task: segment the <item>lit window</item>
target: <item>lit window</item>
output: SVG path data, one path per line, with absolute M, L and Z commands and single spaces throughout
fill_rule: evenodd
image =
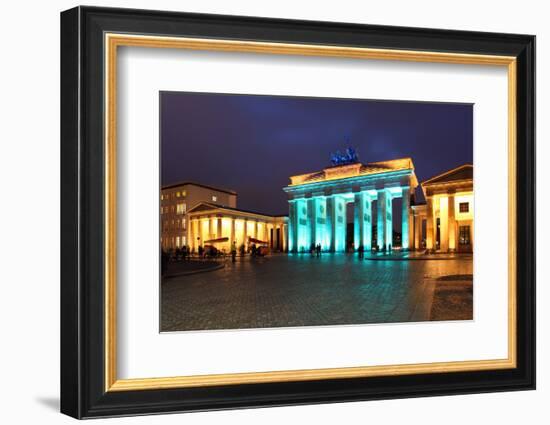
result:
M 182 193 L 178 191 L 176 194 L 176 197 L 179 198 L 181 194 Z
M 212 197 L 212 201 L 215 202 L 217 202 L 217 196 L 213 195 Z
M 181 191 L 181 196 L 184 197 L 186 196 L 186 190 L 182 190 L 184 191 Z
M 186 204 L 184 203 L 180 203 L 176 205 L 177 214 L 185 214 L 186 210 Z
M 459 209 L 460 213 L 468 213 L 469 211 L 469 203 L 467 202 L 463 202 L 459 203 Z
M 161 200 L 164 200 L 164 196 L 165 195 L 161 194 Z

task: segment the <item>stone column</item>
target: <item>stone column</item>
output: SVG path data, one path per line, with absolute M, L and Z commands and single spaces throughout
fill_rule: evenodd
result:
M 253 238 L 256 239 L 258 238 L 258 222 L 256 219 L 254 222 L 254 227 Z
M 426 217 L 426 248 L 429 250 L 433 250 L 435 247 L 434 223 L 433 199 L 432 196 L 428 196 L 426 202 L 427 200 Z
M 410 197 L 410 187 L 403 187 L 402 190 L 402 250 L 409 250 L 409 231 Z
M 409 206 L 409 249 L 415 249 L 413 248 L 414 238 L 414 217 L 412 213 L 412 210 Z
M 419 214 L 414 217 L 414 249 L 416 250 L 420 249 L 421 245 L 422 225 L 422 218 Z
M 293 227 L 292 239 L 293 247 L 293 252 L 299 252 L 299 249 L 300 241 L 298 240 L 300 232 L 300 227 L 299 222 L 300 212 L 299 210 L 301 206 L 299 201 L 294 201 Z
M 304 199 L 299 203 L 298 210 L 300 223 L 298 237 L 300 246 L 300 250 L 303 248 L 305 252 L 309 251 L 311 242 L 311 212 L 310 203 L 308 199 Z
M 384 189 L 380 189 L 382 190 L 378 190 L 377 197 L 377 244 L 379 249 L 382 250 L 386 247 L 385 235 L 386 223 L 386 193 Z
M 321 244 L 322 250 L 326 250 L 330 248 L 327 241 L 328 237 L 328 234 L 326 225 L 327 221 L 327 211 L 326 198 L 324 195 L 316 198 L 315 208 L 317 209 L 316 216 L 316 241 Z
M 372 206 L 370 196 L 365 194 L 363 197 L 363 204 L 364 204 L 361 218 L 362 224 L 362 241 L 364 248 L 366 252 L 370 251 L 372 247 Z
M 385 242 L 388 249 L 391 247 L 393 250 L 393 220 L 392 213 L 393 215 L 392 207 L 392 203 L 393 197 L 391 193 L 387 192 L 386 195 L 386 219 L 385 238 Z
M 362 193 L 355 193 L 354 198 L 354 250 L 358 250 L 360 245 L 363 245 L 362 237 L 363 233 L 363 210 Z
M 198 220 L 198 231 L 197 238 L 199 238 L 200 239 L 196 239 L 197 245 L 197 249 L 201 246 L 202 246 L 204 239 L 204 233 L 203 229 L 204 227 L 203 223 L 205 219 L 203 218 L 202 218 Z
M 247 233 L 248 221 L 245 217 L 244 221 L 243 232 L 242 242 L 245 247 L 245 251 L 246 249 L 246 243 Z
M 211 239 L 214 232 L 214 227 L 213 223 L 214 219 L 213 217 L 209 217 L 208 220 L 208 224 L 209 224 L 208 228 L 208 232 L 207 239 Z
M 194 236 L 192 227 L 193 223 L 194 222 L 190 219 L 187 219 L 187 227 L 186 225 L 187 231 L 187 245 L 191 248 L 194 246 L 193 241 Z
M 335 230 L 334 233 L 335 243 L 334 241 L 335 251 L 341 252 L 345 251 L 346 247 L 346 214 L 345 201 L 343 197 L 339 195 L 335 195 L 333 204 L 334 208 L 333 225 Z
M 314 244 L 315 245 L 317 244 L 316 235 L 316 222 L 317 212 L 315 198 L 311 198 L 307 200 L 307 211 L 309 234 L 309 245 Z M 309 246 L 307 247 L 309 250 Z
M 295 210 L 295 206 L 293 201 L 289 201 L 289 213 L 288 220 L 289 242 L 289 252 L 291 252 L 295 251 L 296 244 L 296 240 L 293 232 L 294 232 L 295 227 L 296 227 L 294 222 Z
M 448 210 L 448 197 L 439 197 L 440 209 L 439 207 L 440 215 L 440 252 L 449 252 L 449 244 L 448 235 L 449 237 L 448 218 L 449 213 Z
M 222 218 L 218 217 L 217 220 L 217 227 L 216 238 L 221 238 L 222 236 Z
M 235 240 L 236 232 L 235 223 L 235 219 L 233 216 L 231 219 L 230 231 L 229 244 L 230 251 L 233 247 L 233 244 Z
M 449 251 L 454 252 L 456 251 L 457 239 L 457 234 L 455 214 L 455 198 L 454 194 L 451 194 L 448 199 L 448 220 L 449 242 Z
M 335 219 L 334 212 L 335 209 L 334 204 L 334 200 L 332 196 L 328 196 L 326 199 L 326 234 L 328 235 L 329 243 L 329 248 L 330 253 L 335 251 L 335 228 L 334 217 Z

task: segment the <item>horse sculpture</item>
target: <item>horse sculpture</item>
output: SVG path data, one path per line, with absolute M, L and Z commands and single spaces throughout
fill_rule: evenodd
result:
M 332 166 L 350 164 L 360 162 L 356 150 L 352 147 L 348 147 L 345 152 L 346 153 L 341 153 L 339 150 L 332 154 L 330 158 Z

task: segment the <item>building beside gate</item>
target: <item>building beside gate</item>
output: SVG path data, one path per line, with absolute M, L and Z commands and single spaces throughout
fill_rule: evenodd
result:
M 438 252 L 473 252 L 474 244 L 474 212 L 473 165 L 465 164 L 431 178 L 421 183 L 426 203 L 421 205 L 416 205 L 412 207 L 414 234 L 411 246 L 415 249 L 425 249 Z
M 356 251 L 361 245 L 366 252 L 374 247 L 372 240 L 376 240 L 376 247 L 380 250 L 392 249 L 393 234 L 392 201 L 398 198 L 402 199 L 401 239 L 402 249 L 408 249 L 412 234 L 411 200 L 418 183 L 411 158 L 402 158 L 393 160 L 363 164 L 358 162 L 354 162 L 335 165 L 316 172 L 298 175 L 290 177 L 290 184 L 283 189 L 289 196 L 288 239 L 288 248 L 290 252 L 300 252 L 309 250 L 311 246 L 321 244 L 322 250 L 334 252 L 346 251 L 347 206 L 352 203 L 354 217 L 353 234 L 353 247 Z M 373 224 L 373 206 L 375 202 L 377 224 Z M 373 225 L 377 230 L 373 238 Z
M 204 247 L 208 245 L 213 246 L 221 251 L 230 252 L 233 243 L 238 250 L 242 245 L 247 252 L 253 244 L 259 247 L 263 246 L 272 251 L 286 251 L 287 237 L 287 216 L 273 216 L 236 208 L 218 205 L 208 202 L 202 202 L 188 211 L 188 246 L 196 252 L 200 246 Z
M 166 186 L 161 189 L 160 202 L 161 247 L 165 250 L 180 248 L 189 244 L 188 235 L 188 229 L 189 225 L 188 212 L 190 210 L 202 202 L 209 202 L 232 208 L 236 207 L 237 201 L 237 193 L 234 191 L 193 182 L 184 182 Z

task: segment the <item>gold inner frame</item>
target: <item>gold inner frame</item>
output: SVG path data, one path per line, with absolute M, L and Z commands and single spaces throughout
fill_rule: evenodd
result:
M 516 58 L 512 56 L 501 56 L 350 47 L 191 38 L 168 37 L 106 33 L 105 38 L 105 162 L 105 298 L 105 391 L 120 391 L 260 383 L 416 374 L 421 373 L 443 373 L 465 371 L 478 371 L 515 368 L 517 363 L 516 352 L 516 183 Z M 460 64 L 505 66 L 508 73 L 508 294 L 508 357 L 503 359 L 443 362 L 316 369 L 163 377 L 118 379 L 116 369 L 117 356 L 116 293 L 116 163 L 117 49 L 122 46 L 240 52 L 271 54 L 315 56 Z

